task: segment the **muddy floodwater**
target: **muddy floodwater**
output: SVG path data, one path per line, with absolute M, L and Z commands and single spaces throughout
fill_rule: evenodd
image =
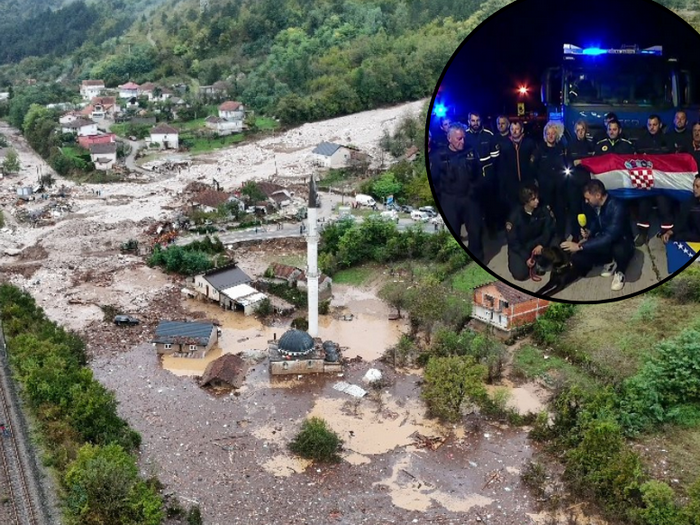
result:
M 179 358 L 168 356 L 163 357 L 163 367 L 177 375 L 202 375 L 208 364 L 224 354 L 244 352 L 248 354 L 263 353 L 267 351 L 267 341 L 280 337 L 290 327 L 286 326 L 265 326 L 253 316 L 245 316 L 243 313 L 223 310 L 214 304 L 190 299 L 184 303 L 191 312 L 204 312 L 206 318 L 218 320 L 221 324 L 222 334 L 216 346 L 202 359 Z M 366 361 L 373 361 L 379 358 L 386 349 L 396 344 L 404 328 L 402 321 L 388 321 L 386 307 L 377 299 L 363 299 L 346 304 L 345 311 L 353 314 L 353 321 L 336 319 L 329 315 L 319 317 L 319 336 L 324 340 L 331 340 L 348 349 L 344 351 L 344 357 L 351 358 L 359 356 Z

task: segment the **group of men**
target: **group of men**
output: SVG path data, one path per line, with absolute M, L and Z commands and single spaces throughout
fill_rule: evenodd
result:
M 691 153 L 700 167 L 700 121 L 689 128 L 685 112 L 678 111 L 672 124 L 664 133 L 659 115 L 648 116 L 645 134 L 634 143 L 624 137 L 621 123 L 612 112 L 605 116 L 605 134 L 592 138 L 584 120 L 576 122 L 574 136 L 566 140 L 562 124 L 550 122 L 545 126 L 542 141 L 538 143 L 525 135 L 522 122 L 509 122 L 506 116 L 499 116 L 496 122 L 497 135 L 483 128 L 479 114 L 470 112 L 468 126 L 441 119 L 441 131 L 430 139 L 430 175 L 446 220 L 453 231 L 459 234 L 464 223 L 468 234 L 470 251 L 476 259 L 483 260 L 483 226 L 493 236 L 505 226 L 509 252 L 509 269 L 515 280 L 527 280 L 534 258 L 544 247 L 557 246 L 571 254 L 572 261 L 584 276 L 593 266 L 604 264 L 603 276 L 613 276 L 612 290 L 622 290 L 625 280 L 624 274 L 636 248 L 648 242 L 652 209 L 657 208 L 663 241 L 676 240 L 700 241 L 700 180 L 695 178 L 692 198 L 682 204 L 677 214 L 675 201 L 664 195 L 633 199 L 636 208 L 636 236 L 632 230 L 627 202 L 610 196 L 601 181 L 593 178 L 579 163 L 585 157 L 612 154 L 639 154 Z M 583 228 L 578 222 L 581 215 L 587 216 L 587 227 Z

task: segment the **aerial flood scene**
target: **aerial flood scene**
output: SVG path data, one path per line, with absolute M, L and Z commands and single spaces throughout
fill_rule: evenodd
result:
M 548 64 L 527 63 L 530 87 L 519 94 L 467 84 L 463 93 L 441 80 L 444 67 L 465 39 L 515 5 L 539 0 L 436 1 L 64 0 L 0 0 L 0 273 L 0 523 L 23 525 L 316 525 L 461 524 L 508 525 L 697 525 L 700 514 L 700 271 L 690 262 L 699 243 L 650 235 L 633 260 L 651 265 L 638 283 L 628 271 L 627 296 L 610 293 L 610 278 L 598 265 L 561 296 L 569 302 L 535 293 L 558 269 L 536 272 L 533 249 L 525 282 L 509 282 L 473 254 L 480 235 L 500 266 L 511 268 L 512 222 L 488 223 L 498 187 L 474 189 L 507 169 L 497 155 L 477 156 L 480 137 L 500 135 L 500 153 L 516 148 L 518 128 L 542 149 L 542 126 L 570 109 L 534 95 Z M 693 105 L 693 82 L 672 109 L 688 115 L 689 150 L 663 153 L 693 160 L 700 147 L 700 105 Z M 697 34 L 695 3 L 623 1 L 650 4 Z M 678 53 L 677 78 L 693 79 L 695 63 Z M 693 227 L 694 209 L 681 202 L 676 221 Z M 690 204 L 695 171 L 678 185 Z M 481 198 L 478 232 L 467 205 Z M 603 126 L 603 114 L 592 112 L 589 127 Z M 671 108 L 650 101 L 647 114 Z M 610 102 L 621 115 L 631 102 Z M 479 165 L 484 180 L 467 176 Z

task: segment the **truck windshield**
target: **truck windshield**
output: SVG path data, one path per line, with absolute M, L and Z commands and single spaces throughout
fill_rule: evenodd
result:
M 665 64 L 653 63 L 641 64 L 637 60 L 626 63 L 582 64 L 567 68 L 564 81 L 565 95 L 570 104 L 581 104 L 662 106 L 673 103 L 672 96 L 671 71 Z

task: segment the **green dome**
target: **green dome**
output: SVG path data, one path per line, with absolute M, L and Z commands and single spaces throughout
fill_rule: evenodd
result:
M 278 345 L 278 350 L 282 355 L 299 356 L 304 356 L 312 352 L 314 348 L 314 340 L 307 332 L 295 329 L 291 329 L 283 334 L 279 340 Z

